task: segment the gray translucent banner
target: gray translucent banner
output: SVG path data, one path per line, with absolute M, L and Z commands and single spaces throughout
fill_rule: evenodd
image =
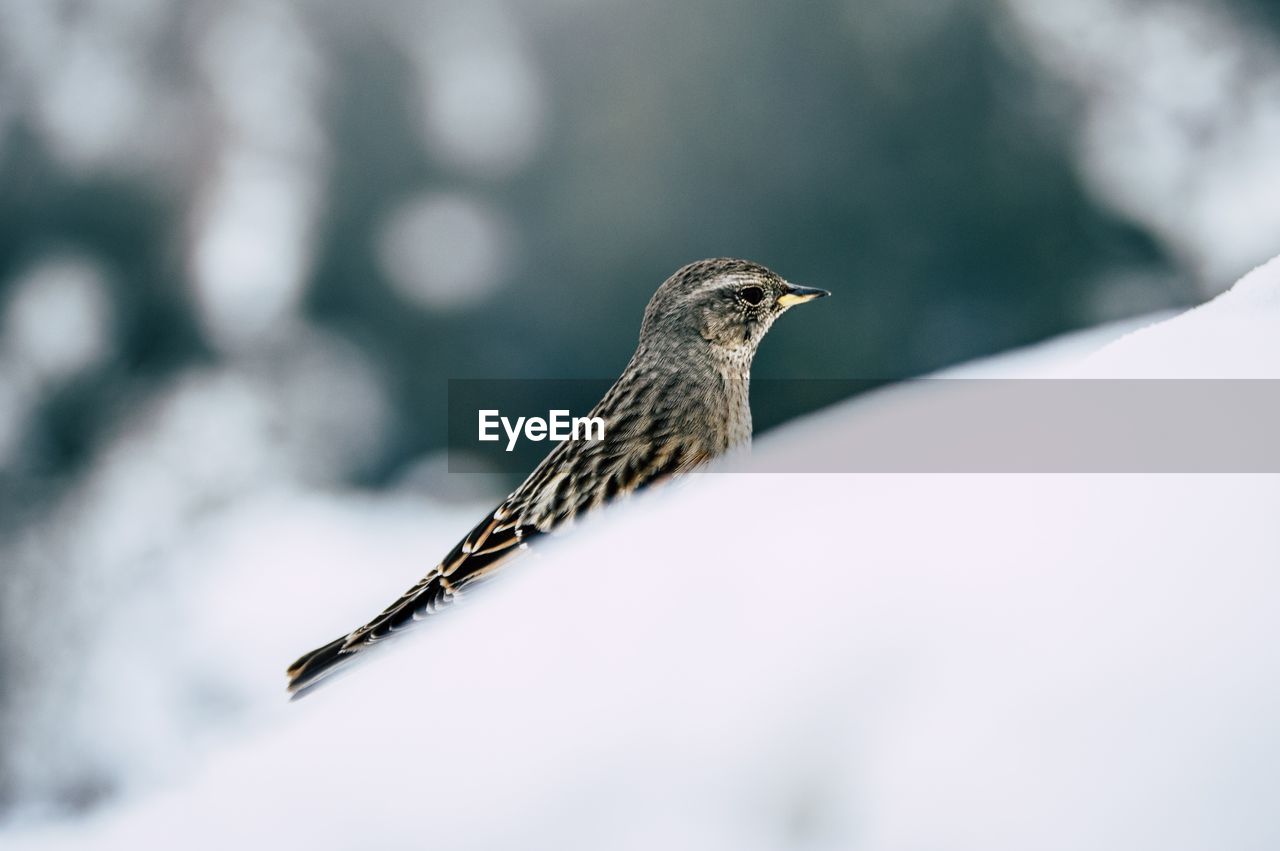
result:
M 754 380 L 750 389 L 756 424 L 756 445 L 751 455 L 713 468 L 720 471 L 823 473 L 1280 473 L 1280 380 L 1003 379 L 932 378 L 893 383 L 859 380 Z M 549 440 L 510 439 L 511 432 L 498 426 L 499 440 L 479 441 L 480 410 L 498 411 L 513 425 L 520 417 L 548 419 L 551 411 L 564 411 L 562 418 L 583 417 L 610 386 L 605 380 L 452 380 L 449 384 L 449 471 L 527 473 L 555 444 Z M 778 434 L 769 434 L 770 427 L 819 407 Z

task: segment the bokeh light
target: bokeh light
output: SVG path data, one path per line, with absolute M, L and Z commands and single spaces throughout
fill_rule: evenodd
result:
M 511 230 L 496 211 L 476 198 L 457 194 L 430 194 L 408 200 L 389 214 L 378 241 L 378 258 L 392 286 L 408 302 L 424 308 L 449 310 L 475 305 L 488 299 L 505 281 L 513 250 Z

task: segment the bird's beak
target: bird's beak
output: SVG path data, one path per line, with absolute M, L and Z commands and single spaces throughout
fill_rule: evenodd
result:
M 830 292 L 822 289 L 795 285 L 787 282 L 785 291 L 776 301 L 781 307 L 786 308 L 796 304 L 807 302 L 821 297 L 830 296 Z

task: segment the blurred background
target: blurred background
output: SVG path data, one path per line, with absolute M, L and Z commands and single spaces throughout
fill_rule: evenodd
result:
M 744 255 L 839 296 L 778 326 L 760 351 L 757 377 L 898 379 L 1078 328 L 1206 300 L 1276 250 L 1280 218 L 1280 4 L 1263 0 L 820 0 L 804 3 L 560 0 L 342 3 L 293 0 L 0 0 L 0 816 L 82 813 L 118 791 L 184 770 L 203 745 L 250 717 L 293 655 L 328 637 L 307 614 L 314 595 L 351 600 L 363 576 L 399 577 L 416 576 L 510 479 L 446 475 L 444 389 L 449 378 L 612 378 L 630 356 L 646 299 L 678 265 L 706 256 Z M 820 403 L 799 382 L 756 408 L 757 426 L 766 428 Z M 245 636 L 264 621 L 289 640 Z

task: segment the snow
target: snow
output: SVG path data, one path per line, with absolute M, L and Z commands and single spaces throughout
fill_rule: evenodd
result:
M 460 516 L 415 537 L 416 510 L 402 498 L 248 506 L 211 541 L 192 542 L 203 557 L 243 567 L 216 573 L 204 604 L 221 618 L 219 657 L 228 670 L 244 668 L 250 719 L 206 742 L 201 753 L 80 818 L 12 823 L 0 834 L 5 849 L 301 847 L 580 848 L 1155 849 L 1280 848 L 1280 729 L 1280 632 L 1273 603 L 1279 592 L 1278 475 L 813 475 L 752 472 L 705 475 L 613 511 L 512 567 L 509 576 L 334 685 L 292 705 L 264 672 L 368 614 L 367 602 L 396 594 L 417 576 L 402 548 L 436 544 Z M 1277 258 L 1207 305 L 1133 330 L 1118 328 L 975 366 L 970 375 L 1280 377 L 1280 263 Z M 763 470 L 809 437 L 845 435 L 885 399 L 848 402 L 760 439 L 752 464 Z M 363 556 L 384 565 L 357 587 L 297 587 L 299 558 L 329 563 Z M 325 531 L 308 549 L 290 543 L 317 529 Z M 255 534 L 272 517 L 271 538 Z
M 1074 374 L 1086 377 L 1183 378 L 1280 378 L 1280 348 L 1276 341 L 1276 318 L 1280 311 L 1280 258 L 1276 258 L 1245 275 L 1231 289 L 1173 321 L 1162 322 L 1125 336 L 1088 357 L 1075 367 Z

